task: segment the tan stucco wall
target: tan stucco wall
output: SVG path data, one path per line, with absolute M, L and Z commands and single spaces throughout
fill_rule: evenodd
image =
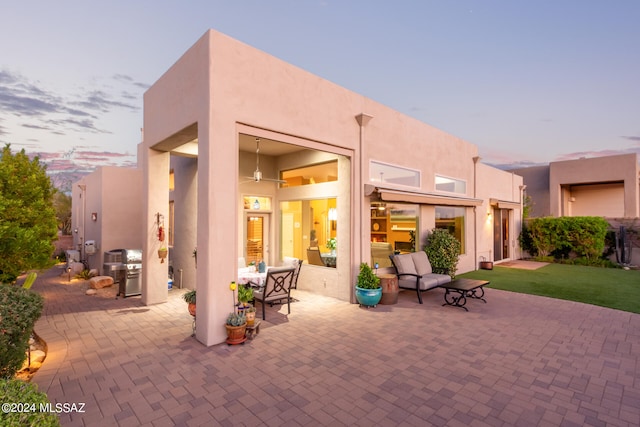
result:
M 332 191 L 337 194 L 339 267 L 329 273 L 326 268 L 320 274 L 327 277 L 307 276 L 322 283 L 330 280 L 331 288 L 323 291 L 349 300 L 360 260 L 369 260 L 368 197 L 364 195 L 364 184 L 369 183 L 369 163 L 371 159 L 421 171 L 421 192 L 433 192 L 435 174 L 465 180 L 469 192 L 473 191 L 475 146 L 291 65 L 214 31 L 209 31 L 145 93 L 144 130 L 145 207 L 143 215 L 148 236 L 144 242 L 146 270 L 143 280 L 143 302 L 150 304 L 166 301 L 166 265 L 160 265 L 152 253 L 158 245 L 153 236 L 153 218 L 157 211 L 167 216 L 168 199 L 166 183 L 169 170 L 168 151 L 190 138 L 198 137 L 197 210 L 198 267 L 196 277 L 198 293 L 197 338 L 207 345 L 221 342 L 225 336 L 223 325 L 227 313 L 232 310 L 229 283 L 236 278 L 237 257 L 241 252 L 242 215 L 238 194 L 261 191 L 271 195 L 272 189 L 248 190 L 231 177 L 243 176 L 251 171 L 239 171 L 238 133 L 245 133 L 343 156 L 340 162 L 340 183 Z M 487 173 L 486 185 L 496 188 L 496 194 L 508 193 L 512 197 L 513 177 Z M 421 229 L 433 228 L 433 207 L 423 207 Z M 475 254 L 460 261 L 459 272 L 475 269 Z M 367 124 L 359 126 L 356 116 L 364 113 L 373 117 Z M 278 192 L 276 198 L 293 197 L 296 190 Z M 188 136 L 181 138 L 180 132 L 195 123 Z M 474 241 L 467 242 L 469 255 L 475 253 Z M 286 157 L 279 160 L 278 168 L 288 161 Z M 276 235 L 275 220 L 271 230 Z
M 523 177 L 515 173 L 499 170 L 483 164 L 478 164 L 478 180 L 477 197 L 484 200 L 482 206 L 477 207 L 478 212 L 476 224 L 477 228 L 478 248 L 475 269 L 481 256 L 488 260 L 493 260 L 495 255 L 493 252 L 494 248 L 493 221 L 489 215 L 492 211 L 491 199 L 516 203 L 510 206 L 510 228 L 509 245 L 511 253 L 510 259 L 520 258 L 522 254 L 518 239 L 522 224 L 522 197 Z
M 76 249 L 80 243 L 89 240 L 94 240 L 97 244 L 98 249 L 95 255 L 87 257 L 90 267 L 97 269 L 102 274 L 103 256 L 105 251 L 121 248 L 142 248 L 142 171 L 138 169 L 102 166 L 97 169 L 74 184 L 72 188 L 72 230 L 78 229 L 77 233 L 73 232 L 74 244 Z M 86 185 L 86 192 L 82 192 L 78 185 Z M 93 221 L 91 217 L 92 213 L 97 213 L 97 220 Z M 83 193 L 86 197 L 83 203 Z
M 571 215 L 569 205 L 572 195 L 568 186 L 575 185 L 613 183 L 624 183 L 623 211 L 613 216 L 623 216 L 629 218 L 640 216 L 640 188 L 638 182 L 640 174 L 640 168 L 636 154 L 621 155 L 592 158 L 588 158 L 550 163 L 550 214 L 554 216 Z M 594 212 L 589 215 L 599 215 L 602 213 Z M 584 214 L 588 210 L 580 209 Z M 598 198 L 609 196 L 603 194 Z

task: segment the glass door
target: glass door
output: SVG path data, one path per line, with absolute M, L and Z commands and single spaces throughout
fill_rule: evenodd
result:
M 494 209 L 493 213 L 494 219 L 493 227 L 494 229 L 494 254 L 495 252 L 494 260 L 497 261 L 509 258 L 510 254 L 509 248 L 510 232 L 509 214 L 510 210 L 506 209 Z
M 269 214 L 246 214 L 246 230 L 245 253 L 245 257 L 247 264 L 253 262 L 257 265 L 261 260 L 268 264 L 269 258 L 269 241 L 268 237 L 269 223 Z

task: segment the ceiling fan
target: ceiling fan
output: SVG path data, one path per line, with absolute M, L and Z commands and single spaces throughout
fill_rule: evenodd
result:
M 280 183 L 282 184 L 288 182 L 285 180 L 268 178 L 264 178 L 259 168 L 259 164 L 260 138 L 256 138 L 256 168 L 254 172 L 252 177 L 244 177 L 249 181 L 244 181 L 247 182 L 252 181 L 257 182 L 266 181 Z

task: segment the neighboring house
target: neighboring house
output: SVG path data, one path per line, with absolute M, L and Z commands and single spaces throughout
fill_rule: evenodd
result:
M 517 169 L 511 171 L 523 177 L 527 195 L 531 197 L 532 207 L 529 217 L 560 216 L 601 216 L 607 218 L 640 218 L 640 167 L 637 154 L 619 155 L 552 162 L 547 166 Z
M 142 193 L 142 170 L 135 168 L 109 167 L 104 166 L 98 168 L 90 174 L 85 176 L 75 183 L 72 188 L 72 224 L 73 246 L 79 251 L 81 260 L 86 260 L 92 269 L 97 269 L 99 273 L 103 274 L 103 253 L 115 249 L 141 249 L 143 244 Z M 91 250 L 87 251 L 86 242 L 94 242 L 95 253 L 91 254 Z
M 436 227 L 448 228 L 464 246 L 457 272 L 476 270 L 479 261 L 519 258 L 518 234 L 521 228 L 522 177 L 480 163 L 476 146 L 219 33 L 208 30 L 144 95 L 144 135 L 139 157 L 143 173 L 143 261 L 142 300 L 145 305 L 167 301 L 167 263 L 161 263 L 156 253 L 161 244 L 157 234 L 160 224 L 170 228 L 174 268 L 194 271 L 193 279 L 185 280 L 185 287 L 198 287 L 196 338 L 206 345 L 221 343 L 226 337 L 223 325 L 233 306 L 229 283 L 236 280 L 239 259 L 264 261 L 273 266 L 292 256 L 306 260 L 309 247 L 323 252 L 322 266 L 304 263 L 297 288 L 353 302 L 353 289 L 360 262 L 371 262 L 371 243 L 387 243 L 398 251 L 421 249 L 428 231 Z M 334 256 L 327 247 L 328 240 L 335 237 L 338 245 Z M 193 250 L 197 245 L 197 269 L 191 267 Z M 412 245 L 412 234 L 419 243 Z

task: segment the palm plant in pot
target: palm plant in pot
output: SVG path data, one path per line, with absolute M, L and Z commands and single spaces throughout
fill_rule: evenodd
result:
M 254 300 L 253 294 L 253 290 L 250 286 L 246 285 L 239 285 L 237 289 L 238 289 L 238 313 L 243 312 L 247 320 L 247 326 L 253 326 L 255 319 L 255 309 L 250 302 Z
M 355 288 L 356 297 L 360 305 L 368 307 L 372 306 L 374 307 L 379 303 L 382 296 L 382 289 L 380 285 L 380 278 L 376 276 L 371 268 L 368 264 L 364 262 L 360 264 L 360 270 Z

